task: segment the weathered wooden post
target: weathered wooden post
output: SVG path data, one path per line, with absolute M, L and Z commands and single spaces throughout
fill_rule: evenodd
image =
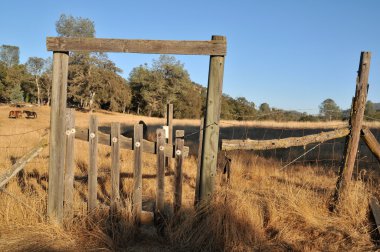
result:
M 176 214 L 180 209 L 182 205 L 182 192 L 183 172 L 183 166 L 182 168 L 184 156 L 183 154 L 184 140 L 184 130 L 177 130 L 176 132 L 175 147 L 175 159 L 174 180 L 174 213 Z
M 198 150 L 197 170 L 196 179 L 195 197 L 194 201 L 194 205 L 197 205 L 200 200 L 199 190 L 200 184 L 200 177 L 201 165 L 202 149 L 203 141 L 204 121 L 204 117 L 202 117 L 200 121 L 199 137 Z
M 214 184 L 216 173 L 217 159 L 219 139 L 219 127 L 221 104 L 222 90 L 224 67 L 224 62 L 225 58 L 224 55 L 212 55 L 210 58 L 209 73 L 208 82 L 206 112 L 204 123 L 204 127 L 203 144 L 201 162 L 199 196 L 200 201 L 206 200 L 210 198 L 214 189 Z M 211 37 L 213 41 L 218 40 L 224 41 L 227 39 L 223 36 L 214 36 Z
M 350 132 L 346 139 L 344 153 L 342 163 L 340 167 L 339 177 L 337 181 L 336 189 L 331 207 L 331 210 L 334 210 L 337 202 L 339 201 L 340 197 L 347 187 L 351 179 L 359 142 L 366 102 L 367 97 L 368 85 L 368 79 L 370 66 L 371 54 L 370 52 L 362 52 L 361 54 L 358 75 L 356 83 L 356 89 L 355 96 L 353 100 L 351 111 L 351 116 L 349 122 Z
M 379 163 L 380 161 L 380 145 L 376 138 L 372 133 L 369 128 L 365 127 L 362 127 L 362 133 L 361 131 L 362 137 L 367 146 L 371 151 L 378 161 Z
M 162 129 L 157 129 L 157 171 L 156 198 L 156 214 L 161 215 L 162 215 L 164 211 L 165 193 L 165 131 Z
M 90 115 L 89 126 L 88 138 L 89 144 L 89 159 L 88 182 L 88 212 L 92 211 L 96 208 L 97 204 L 97 167 L 98 145 L 98 121 L 96 115 Z
M 50 144 L 49 153 L 50 157 L 49 162 L 48 204 L 47 211 L 48 216 L 51 220 L 55 219 L 62 224 L 63 219 L 63 210 L 64 188 L 64 176 L 65 154 L 65 129 L 66 125 L 65 118 L 67 91 L 68 63 L 69 56 L 68 52 L 61 52 L 53 51 L 53 74 L 51 102 L 50 125 Z
M 74 169 L 74 154 L 75 132 L 75 124 L 74 109 L 67 109 L 66 112 L 66 155 L 64 185 L 64 217 L 69 220 L 73 217 L 73 203 Z
M 166 126 L 168 126 L 168 136 L 167 143 L 171 145 L 173 144 L 173 104 L 167 104 L 166 111 Z M 172 167 L 172 157 L 167 157 L 165 159 L 166 166 L 169 171 Z
M 134 161 L 133 184 L 132 208 L 134 219 L 137 224 L 140 224 L 141 220 L 142 204 L 142 163 L 143 141 L 143 128 L 141 124 L 135 124 L 134 129 L 133 147 L 134 151 Z
M 111 161 L 111 188 L 111 211 L 113 211 L 117 209 L 120 202 L 120 147 L 120 123 L 111 123 Z

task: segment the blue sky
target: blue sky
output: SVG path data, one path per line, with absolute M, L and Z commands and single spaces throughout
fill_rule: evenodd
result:
M 197 0 L 187 1 L 112 1 L 81 1 L 77 0 L 53 1 L 19 1 L 15 0 L 2 2 L 0 21 L 0 43 L 20 46 L 20 59 L 23 64 L 30 56 L 48 57 L 52 53 L 46 51 L 45 40 L 47 36 L 56 36 L 55 23 L 61 14 L 65 14 L 89 18 L 95 22 L 96 37 L 113 38 L 193 40 L 209 40 L 212 35 L 226 35 L 228 43 L 223 91 L 233 97 L 243 96 L 257 104 L 267 102 L 276 108 L 293 109 L 317 114 L 319 104 L 326 98 L 333 98 L 342 109 L 349 108 L 355 88 L 355 80 L 361 51 L 372 51 L 369 99 L 376 102 L 380 100 L 380 1 L 372 0 L 355 1 L 351 0 L 308 0 L 228 1 L 224 0 L 202 1 Z M 189 72 L 192 80 L 203 85 L 207 85 L 207 79 L 209 56 L 176 56 Z M 110 58 L 124 71 L 123 76 L 127 78 L 132 68 L 158 57 L 158 55 L 120 54 L 110 54 Z

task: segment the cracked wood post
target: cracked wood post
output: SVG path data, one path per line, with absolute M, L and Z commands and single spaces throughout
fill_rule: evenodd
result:
M 66 128 L 65 118 L 67 94 L 67 86 L 68 68 L 69 52 L 61 52 L 53 51 L 53 71 L 52 90 L 51 101 L 50 124 L 50 137 L 49 160 L 49 171 L 48 194 L 48 199 L 47 214 L 51 221 L 55 220 L 62 224 L 63 218 L 64 183 L 65 149 L 65 126 Z
M 162 216 L 164 212 L 165 194 L 165 149 L 165 133 L 164 129 L 157 129 L 156 133 L 157 135 L 157 168 L 156 189 L 156 205 L 155 210 L 158 217 Z
M 201 161 L 202 150 L 203 138 L 203 133 L 204 121 L 204 117 L 202 117 L 200 121 L 199 138 L 198 148 L 197 165 L 196 183 L 195 194 L 194 205 L 196 206 L 200 200 L 199 190 L 200 184 L 200 179 Z
M 359 67 L 358 74 L 356 82 L 356 87 L 355 96 L 353 100 L 351 111 L 351 116 L 349 121 L 350 133 L 346 138 L 344 153 L 342 163 L 340 167 L 339 176 L 338 181 L 337 179 L 336 189 L 331 207 L 331 210 L 334 210 L 336 205 L 340 199 L 340 197 L 350 183 L 358 147 L 362 125 L 366 102 L 368 89 L 368 79 L 370 66 L 371 54 L 370 52 L 362 52 L 361 54 Z
M 111 211 L 115 213 L 117 211 L 119 203 L 120 203 L 120 123 L 111 123 L 111 161 L 112 159 L 111 168 Z
M 97 206 L 97 167 L 98 145 L 98 121 L 96 115 L 91 115 L 89 122 L 88 138 L 89 146 L 89 159 L 88 182 L 88 212 L 93 211 Z
M 75 124 L 74 109 L 67 109 L 66 112 L 66 151 L 65 174 L 65 182 L 64 191 L 64 217 L 70 221 L 73 217 L 73 208 L 74 176 L 74 169 L 75 165 L 74 158 L 74 154 L 75 132 Z
M 210 56 L 209 72 L 207 93 L 206 112 L 204 123 L 204 129 L 202 153 L 201 162 L 199 196 L 200 201 L 208 201 L 213 193 L 216 173 L 217 159 L 219 139 L 219 127 L 221 104 L 222 89 L 224 69 L 224 63 L 225 59 L 224 55 Z M 223 36 L 216 36 L 212 36 L 212 40 L 220 40 L 224 41 L 227 39 Z

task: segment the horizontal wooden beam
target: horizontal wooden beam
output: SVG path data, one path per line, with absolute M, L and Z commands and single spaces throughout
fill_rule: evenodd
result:
M 362 138 L 368 147 L 380 163 L 380 145 L 376 138 L 369 129 L 370 128 L 364 127 L 362 127 L 361 134 Z
M 70 51 L 77 52 L 75 51 L 86 52 L 113 52 L 136 53 L 159 54 L 171 54 L 194 55 L 226 55 L 226 40 L 198 41 L 188 41 L 166 40 L 147 40 L 115 39 L 93 38 L 76 38 L 54 37 L 47 37 L 46 44 L 48 51 Z
M 370 199 L 370 203 L 369 201 L 371 211 L 375 221 L 376 227 L 377 230 L 380 235 L 380 206 L 378 200 L 374 197 L 372 196 Z
M 143 152 L 154 154 L 158 153 L 157 152 L 156 147 L 156 142 L 152 142 L 144 139 L 142 144 Z M 87 141 L 89 140 L 89 132 L 88 128 L 75 127 L 76 131 L 75 136 L 75 138 L 80 140 Z M 120 136 L 120 148 L 124 149 L 131 150 L 133 149 L 132 138 L 128 138 L 123 136 Z M 104 145 L 111 146 L 111 138 L 110 134 L 106 134 L 104 133 L 98 132 L 98 143 Z M 175 146 L 169 144 L 165 144 L 165 156 L 175 158 L 175 154 L 173 150 L 173 147 L 175 150 Z M 185 146 L 183 151 L 184 157 L 187 157 L 189 153 L 189 147 Z
M 283 148 L 287 148 L 295 146 L 305 146 L 309 144 L 314 143 L 324 142 L 329 140 L 343 137 L 348 135 L 350 131 L 348 128 L 344 128 L 331 131 L 309 135 L 301 137 L 292 137 L 280 139 L 266 140 L 249 140 L 251 139 L 243 140 L 222 140 L 222 150 L 265 150 Z

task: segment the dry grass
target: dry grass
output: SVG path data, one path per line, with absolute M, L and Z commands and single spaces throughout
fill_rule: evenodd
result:
M 328 204 L 334 188 L 336 179 L 336 171 L 315 167 L 292 166 L 282 171 L 278 162 L 239 152 L 231 153 L 232 163 L 232 177 L 228 186 L 222 174 L 217 177 L 216 194 L 209 206 L 194 210 L 193 205 L 196 168 L 196 158 L 187 158 L 184 165 L 183 208 L 178 216 L 170 218 L 164 237 L 159 236 L 152 227 L 135 228 L 131 219 L 130 196 L 132 185 L 132 175 L 133 153 L 124 149 L 121 154 L 122 192 L 124 208 L 115 216 L 110 216 L 108 208 L 110 189 L 110 148 L 100 145 L 98 158 L 99 180 L 98 196 L 99 202 L 99 209 L 87 216 L 87 186 L 86 179 L 88 163 L 88 148 L 86 142 L 76 141 L 75 146 L 76 176 L 74 201 L 75 220 L 63 228 L 45 221 L 47 193 L 47 172 L 48 150 L 44 151 L 26 167 L 25 171 L 12 180 L 0 194 L 0 251 L 87 251 L 92 250 L 169 251 L 357 251 L 365 251 L 377 249 L 371 239 L 372 227 L 368 217 L 368 199 L 372 188 L 365 182 L 359 178 L 352 183 L 349 193 L 340 204 L 338 213 L 328 212 Z M 39 140 L 40 132 L 35 132 L 22 136 L 0 137 L 0 145 L 7 148 L 0 151 L 0 172 L 10 167 L 13 161 L 21 156 Z M 37 120 L 8 120 L 6 116 L 8 109 L 0 107 L 0 135 L 22 132 L 49 126 L 48 108 L 35 108 L 40 116 Z M 146 210 L 152 210 L 155 197 L 155 155 L 144 154 L 143 163 L 143 205 Z M 100 123 L 108 123 L 114 121 L 129 123 L 139 121 L 140 117 L 115 114 L 98 113 Z M 171 211 L 173 177 L 169 174 L 166 178 L 166 200 L 169 216 Z M 77 112 L 76 120 L 78 125 L 83 127 L 87 125 L 88 115 Z M 151 122 L 163 123 L 161 119 L 146 119 Z M 23 150 L 10 147 L 28 147 Z

